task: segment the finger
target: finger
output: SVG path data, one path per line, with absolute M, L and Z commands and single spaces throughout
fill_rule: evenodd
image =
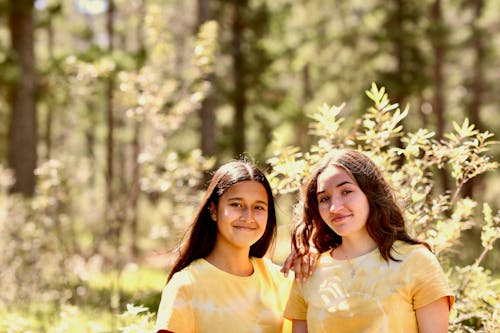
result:
M 294 265 L 295 279 L 298 281 L 300 281 L 302 274 L 302 261 L 303 257 L 296 257 L 294 261 Z
M 286 259 L 281 269 L 279 270 L 285 275 L 283 276 L 287 277 L 294 261 L 295 257 L 295 253 L 293 252 L 289 254 L 289 255 Z
M 309 260 L 309 275 L 312 275 L 313 271 L 315 270 L 316 262 L 317 257 L 313 254 L 311 254 Z
M 310 267 L 309 266 L 310 264 L 309 259 L 309 255 L 307 255 L 302 258 L 301 262 L 302 266 L 301 264 L 302 269 L 301 274 L 302 281 L 306 281 L 309 276 L 309 271 Z
M 295 264 L 296 262 L 296 267 L 295 272 L 297 280 L 300 281 L 300 280 L 305 281 L 305 280 L 308 275 L 308 261 L 307 256 L 300 256 L 300 257 L 296 259 Z

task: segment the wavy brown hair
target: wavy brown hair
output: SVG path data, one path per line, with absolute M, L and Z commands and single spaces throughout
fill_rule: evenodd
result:
M 272 190 L 268 181 L 262 171 L 255 166 L 248 162 L 240 160 L 227 163 L 218 168 L 211 180 L 194 217 L 193 221 L 184 238 L 186 241 L 180 246 L 179 254 L 168 276 L 167 282 L 171 279 L 174 274 L 186 267 L 192 262 L 197 259 L 206 257 L 212 251 L 214 247 L 217 235 L 217 226 L 210 214 L 210 204 L 212 203 L 217 206 L 220 198 L 232 185 L 244 181 L 256 181 L 263 185 L 266 191 L 268 199 L 268 215 L 266 228 L 262 237 L 250 247 L 250 256 L 260 258 L 264 256 L 273 243 L 276 236 L 277 229 L 275 208 Z
M 382 175 L 380 171 L 373 161 L 361 152 L 353 149 L 338 149 L 327 154 L 318 164 L 316 168 L 302 186 L 300 199 L 303 206 L 302 217 L 293 230 L 292 243 L 294 250 L 300 253 L 306 253 L 309 249 L 310 244 L 313 244 L 320 253 L 336 248 L 342 244 L 342 238 L 331 229 L 322 219 L 319 212 L 317 197 L 317 181 L 320 174 L 330 165 L 342 167 L 355 179 L 358 185 L 369 201 L 369 214 L 366 226 L 368 233 L 376 243 L 382 257 L 387 261 L 391 260 L 398 261 L 391 253 L 394 242 L 398 240 L 411 244 L 423 244 L 430 249 L 428 244 L 410 237 L 406 230 L 404 217 L 401 209 L 398 205 L 393 191 Z

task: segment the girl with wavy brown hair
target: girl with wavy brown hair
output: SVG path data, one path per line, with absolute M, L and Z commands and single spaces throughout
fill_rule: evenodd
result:
M 349 149 L 334 150 L 323 158 L 304 185 L 301 193 L 302 217 L 295 227 L 292 243 L 295 251 L 302 252 L 312 245 L 320 252 L 316 269 L 311 278 L 304 282 L 295 281 L 285 311 L 285 317 L 293 320 L 293 332 L 440 332 L 447 332 L 449 312 L 454 300 L 446 278 L 438 261 L 426 243 L 413 238 L 407 233 L 403 214 L 390 187 L 373 161 L 360 151 Z

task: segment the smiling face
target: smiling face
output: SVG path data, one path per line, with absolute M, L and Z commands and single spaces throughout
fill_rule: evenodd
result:
M 268 198 L 267 193 L 263 185 L 256 181 L 249 180 L 236 183 L 226 190 L 219 200 L 217 207 L 212 203 L 210 208 L 212 219 L 216 221 L 217 227 L 216 247 L 228 247 L 234 249 L 242 249 L 249 250 L 250 246 L 259 240 L 263 235 L 265 231 L 268 217 Z
M 318 177 L 316 189 L 318 206 L 320 215 L 324 222 L 337 234 L 342 237 L 355 237 L 360 236 L 365 237 L 368 233 L 366 229 L 366 224 L 370 210 L 368 199 L 351 175 L 341 167 L 329 165 L 324 170 Z

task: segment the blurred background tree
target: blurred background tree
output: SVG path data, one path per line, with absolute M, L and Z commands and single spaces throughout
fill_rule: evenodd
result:
M 405 1 L 355 0 L 351 1 L 229 0 L 0 0 L 0 230 L 0 283 L 13 287 L 0 298 L 0 314 L 9 313 L 10 324 L 24 329 L 55 330 L 53 325 L 69 324 L 61 318 L 77 311 L 82 321 L 100 317 L 103 324 L 95 329 L 81 323 L 82 330 L 117 330 L 119 325 L 130 325 L 115 314 L 126 310 L 126 302 L 144 303 L 150 311 L 155 311 L 173 249 L 187 224 L 210 172 L 216 165 L 246 153 L 271 172 L 273 166 L 265 161 L 290 144 L 305 152 L 314 147 L 316 137 L 309 135 L 311 115 L 317 114 L 319 105 L 344 105 L 341 132 L 359 127 L 373 102 L 363 94 L 372 81 L 387 87 L 393 102 L 411 106 L 401 122 L 407 132 L 418 133 L 419 129 L 435 132 L 434 140 L 450 140 L 443 135 L 454 131 L 453 121 L 462 125 L 466 117 L 478 132 L 500 133 L 499 91 L 500 73 L 500 2 L 493 0 L 458 1 L 446 0 Z M 456 200 L 474 200 L 473 218 L 483 217 L 483 202 L 495 212 L 500 208 L 500 175 L 497 171 L 480 174 L 461 186 Z M 483 253 L 480 225 L 466 229 L 456 239 L 470 246 L 446 258 L 463 268 L 472 263 Z M 279 263 L 288 250 L 288 227 L 292 220 L 293 194 L 278 195 L 280 238 L 273 258 Z M 449 195 L 456 187 L 452 168 L 431 167 L 421 172 L 432 172 L 432 195 Z M 480 263 L 498 277 L 499 265 L 491 251 Z M 393 136 L 390 145 L 403 149 L 409 144 L 400 136 Z M 494 144 L 488 152 L 498 162 L 500 149 Z M 145 314 L 146 309 L 130 307 L 130 314 Z M 499 251 L 497 242 L 492 245 L 494 254 Z

